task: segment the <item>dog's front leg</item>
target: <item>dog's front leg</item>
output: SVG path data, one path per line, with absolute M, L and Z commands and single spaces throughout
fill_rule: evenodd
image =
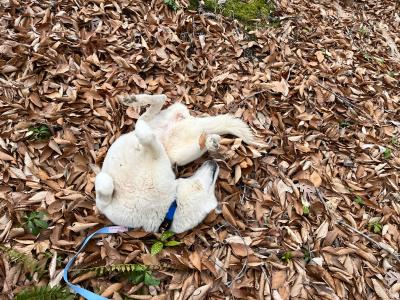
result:
M 156 159 L 160 158 L 162 155 L 166 155 L 165 152 L 164 148 L 160 142 L 155 135 L 153 131 L 149 126 L 144 120 L 139 119 L 136 124 L 135 131 L 135 133 L 139 141 L 139 142 L 142 146 L 147 148 L 147 149 L 153 156 Z
M 119 97 L 119 99 L 124 105 L 133 107 L 137 106 L 141 106 L 150 105 L 146 112 L 139 117 L 139 120 L 149 121 L 155 117 L 161 110 L 167 98 L 166 95 L 158 95 L 138 94 L 130 94 L 130 95 Z

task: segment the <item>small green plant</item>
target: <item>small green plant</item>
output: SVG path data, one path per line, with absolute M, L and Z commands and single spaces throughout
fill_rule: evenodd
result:
M 361 53 L 363 57 L 366 61 L 371 61 L 372 57 L 368 52 L 362 51 Z
M 175 0 L 164 0 L 164 4 L 168 7 L 174 11 L 176 11 L 180 8 L 179 7 L 176 2 Z
M 105 274 L 109 274 L 113 272 L 121 273 L 132 272 L 139 268 L 139 269 L 143 267 L 141 264 L 112 264 L 114 265 L 99 266 L 81 269 L 73 269 L 73 272 L 77 272 L 79 274 L 86 272 L 95 272 L 97 276 L 101 276 Z
M 356 195 L 354 201 L 356 203 L 362 206 L 363 205 L 365 204 L 364 200 L 358 195 Z
M 321 51 L 326 59 L 330 59 L 331 58 L 331 54 L 329 53 L 327 49 L 323 48 L 325 49 L 321 49 Z
M 165 231 L 161 236 L 159 240 L 155 241 L 151 248 L 151 254 L 154 255 L 158 254 L 163 248 L 167 247 L 171 247 L 176 246 L 181 244 L 182 242 L 174 240 L 170 240 L 171 237 L 173 237 L 174 233 L 169 231 Z
M 123 274 L 127 276 L 128 280 L 135 284 L 142 282 L 147 285 L 157 285 L 161 282 L 155 278 L 152 274 L 151 270 L 147 266 L 140 264 L 116 264 L 114 265 L 100 266 L 82 269 L 74 269 L 73 271 L 79 274 L 86 272 L 95 272 L 97 276 L 100 276 L 114 272 L 119 274 Z
M 33 126 L 28 129 L 28 137 L 34 140 L 48 140 L 52 135 L 52 134 L 48 126 L 44 124 L 40 124 L 40 125 Z
M 375 60 L 378 64 L 383 65 L 385 61 L 384 58 L 378 57 L 374 57 Z
M 342 128 L 346 128 L 350 127 L 351 124 L 346 120 L 342 120 L 341 122 L 340 120 L 339 127 Z
M 67 289 L 61 287 L 57 287 L 43 286 L 41 287 L 37 287 L 31 288 L 24 290 L 20 293 L 14 297 L 14 300 L 31 300 L 35 299 L 48 300 L 72 300 L 74 299 L 74 295 L 70 293 Z
M 312 255 L 310 251 L 306 249 L 303 249 L 304 256 L 303 257 L 304 261 L 307 263 L 309 263 L 311 261 L 312 257 Z
M 270 225 L 270 220 L 268 215 L 266 214 L 263 215 L 264 226 L 268 228 Z
M 395 137 L 392 137 L 391 142 L 392 145 L 394 146 L 398 146 L 399 144 L 399 140 L 397 136 L 393 136 Z
M 24 268 L 32 273 L 36 271 L 39 264 L 39 262 L 35 259 L 26 254 L 10 248 L 0 245 L 0 251 L 4 253 L 8 258 L 11 262 L 20 263 L 24 266 Z
M 380 234 L 382 232 L 383 226 L 380 222 L 375 221 L 373 222 L 368 224 L 368 226 L 369 230 L 373 231 L 375 233 Z
M 388 77 L 389 76 L 393 78 L 396 76 L 395 72 L 393 71 L 389 71 L 388 73 Z
M 44 220 L 44 219 L 46 215 L 44 212 L 39 212 L 35 211 L 30 213 L 24 217 L 25 221 L 25 224 L 29 232 L 30 232 L 35 235 L 38 235 L 43 229 L 47 229 L 48 228 L 48 224 L 46 220 Z
M 57 267 L 61 267 L 64 259 L 64 255 L 62 254 L 58 254 L 56 259 L 56 263 Z M 54 255 L 53 253 L 47 250 L 43 253 L 46 258 L 47 259 L 51 259 Z
M 138 284 L 142 282 L 146 285 L 148 286 L 152 286 L 159 285 L 160 281 L 154 277 L 148 267 L 147 267 L 143 265 L 137 265 L 133 271 L 128 274 L 128 280 L 129 280 L 134 284 Z
M 369 35 L 368 34 L 368 30 L 363 26 L 362 25 L 359 29 L 359 33 L 363 36 Z
M 385 148 L 385 149 L 383 153 L 383 157 L 386 159 L 390 159 L 392 155 L 392 150 L 388 148 Z
M 281 22 L 280 18 L 275 16 L 269 15 L 267 19 L 268 21 L 268 25 L 273 28 L 279 28 L 281 26 Z
M 307 216 L 308 214 L 309 216 L 310 211 L 309 206 L 303 204 L 302 209 L 303 207 L 303 215 Z
M 286 263 L 287 263 L 293 259 L 293 255 L 292 252 L 288 251 L 286 252 L 281 256 L 281 260 Z

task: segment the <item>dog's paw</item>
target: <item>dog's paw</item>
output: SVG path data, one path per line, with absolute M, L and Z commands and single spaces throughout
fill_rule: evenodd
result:
M 211 134 L 207 136 L 206 139 L 205 146 L 206 144 L 206 149 L 211 152 L 215 152 L 217 151 L 219 147 L 219 143 L 221 139 L 221 138 L 219 135 L 215 134 Z
M 130 95 L 118 96 L 119 101 L 123 104 L 127 106 L 141 106 L 158 103 L 162 103 L 161 104 L 165 102 L 167 98 L 167 96 L 163 94 L 152 95 L 146 94 L 128 94 Z
M 139 104 L 139 101 L 135 94 L 129 94 L 131 95 L 119 96 L 118 98 L 121 103 L 126 106 L 134 106 Z

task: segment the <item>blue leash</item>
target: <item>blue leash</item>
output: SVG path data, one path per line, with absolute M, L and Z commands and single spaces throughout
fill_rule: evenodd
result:
M 78 251 L 67 264 L 64 270 L 63 275 L 63 279 L 72 290 L 85 298 L 89 300 L 109 300 L 109 299 L 98 295 L 77 285 L 70 283 L 68 279 L 68 271 L 77 257 L 86 246 L 89 241 L 95 236 L 99 234 L 111 234 L 116 233 L 125 232 L 129 230 L 129 228 L 120 226 L 110 226 L 108 227 L 104 227 L 96 231 L 90 235 L 86 238 Z
M 100 229 L 89 235 L 83 242 L 77 253 L 73 256 L 64 269 L 63 274 L 63 279 L 72 290 L 76 293 L 82 296 L 88 300 L 108 300 L 110 299 L 101 296 L 79 286 L 71 283 L 68 279 L 68 271 L 77 257 L 84 249 L 89 241 L 95 236 L 101 234 L 110 234 L 126 232 L 130 229 L 128 227 L 118 226 L 108 226 Z M 168 211 L 164 220 L 159 227 L 159 231 L 162 232 L 169 229 L 172 223 L 173 219 L 177 206 L 176 200 L 174 200 L 170 206 Z

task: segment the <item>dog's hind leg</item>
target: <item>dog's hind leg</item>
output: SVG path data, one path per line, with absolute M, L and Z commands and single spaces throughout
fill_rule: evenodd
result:
M 182 166 L 194 161 L 199 158 L 208 151 L 211 152 L 215 152 L 218 150 L 221 137 L 215 134 L 211 134 L 206 136 L 203 142 L 201 141 L 202 139 L 195 135 L 191 136 L 182 136 L 181 135 L 182 139 L 174 139 L 166 146 L 169 158 L 172 164 L 175 164 L 179 166 Z
M 247 144 L 257 144 L 257 143 L 249 127 L 245 122 L 240 119 L 228 114 L 224 114 L 226 115 L 221 115 L 210 117 L 196 118 L 193 125 L 199 128 L 207 134 L 217 134 L 219 135 L 230 134 L 240 138 Z
M 155 117 L 161 110 L 167 98 L 166 95 L 158 95 L 138 94 L 132 94 L 120 98 L 120 100 L 124 105 L 129 106 L 141 106 L 150 105 L 146 112 L 139 117 L 140 120 L 149 121 Z
M 157 138 L 150 126 L 143 120 L 139 119 L 136 124 L 135 131 L 136 136 L 138 139 L 140 144 L 144 147 L 146 147 L 153 156 L 156 159 L 162 156 L 163 155 L 167 156 L 166 155 L 164 148 L 160 142 Z
M 96 198 L 96 204 L 100 209 L 101 210 L 107 206 L 111 202 L 114 189 L 113 179 L 107 173 L 101 172 L 96 176 L 95 180 Z

